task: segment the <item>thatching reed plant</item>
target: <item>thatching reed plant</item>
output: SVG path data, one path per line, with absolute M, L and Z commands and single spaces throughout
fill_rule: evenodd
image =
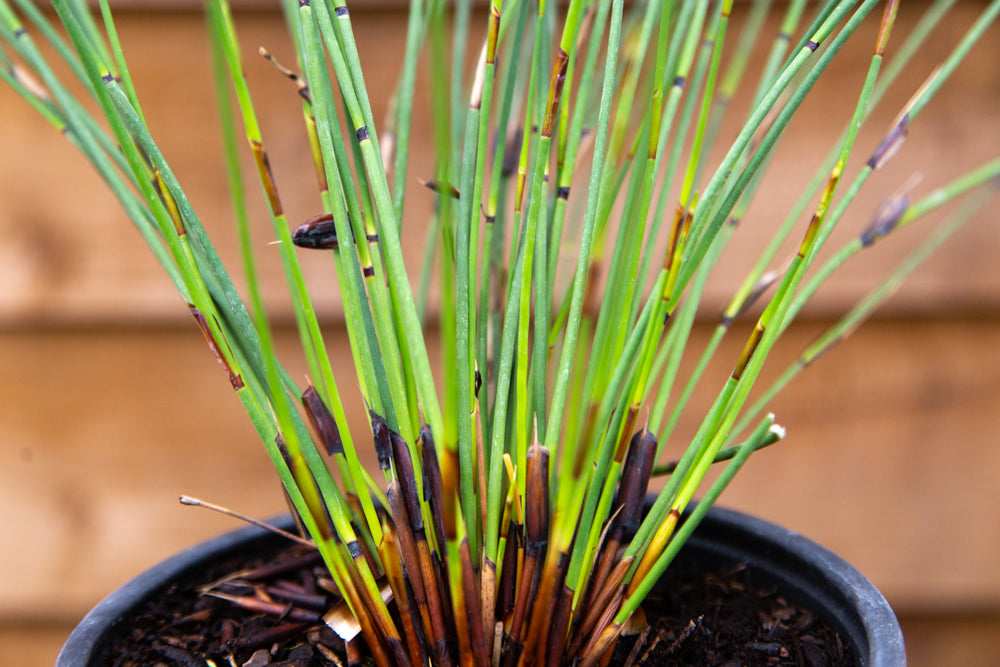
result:
M 875 146 L 855 146 L 860 127 L 952 2 L 934 2 L 914 31 L 889 49 L 897 2 L 754 3 L 739 30 L 730 25 L 731 0 L 670 2 L 492 0 L 485 26 L 472 25 L 469 2 L 412 0 L 402 71 L 385 122 L 375 120 L 344 0 L 286 0 L 282 5 L 296 49 L 294 63 L 263 53 L 299 94 L 319 194 L 317 216 L 289 221 L 255 110 L 230 9 L 224 0 L 209 0 L 205 6 L 246 288 L 241 295 L 147 125 L 106 0 L 93 17 L 82 0 L 53 0 L 62 32 L 28 0 L 0 0 L 1 77 L 85 155 L 118 200 L 176 286 L 269 454 L 303 532 L 323 557 L 352 620 L 331 611 L 329 622 L 346 636 L 355 624 L 377 665 L 599 664 L 709 507 L 751 454 L 785 435 L 766 408 L 770 399 L 802 369 L 849 334 L 920 262 L 985 202 L 1000 170 L 999 158 L 916 197 L 913 183 L 901 185 L 874 215 L 849 208 L 870 176 L 893 158 L 929 103 L 1000 11 L 992 1 L 937 69 L 929 73 Z M 691 350 L 687 343 L 708 282 L 749 209 L 784 132 L 841 47 L 867 21 L 880 22 L 867 69 L 845 95 L 856 101 L 839 141 L 815 161 L 817 173 L 734 294 L 705 349 Z M 765 360 L 812 295 L 849 259 L 950 201 L 961 204 L 918 248 L 774 381 L 758 387 Z M 303 253 L 326 252 L 335 268 L 356 376 L 335 378 L 310 291 L 299 263 Z M 256 266 L 261 251 L 280 254 L 309 375 L 303 386 L 278 359 Z M 424 262 L 405 267 L 400 237 L 403 203 L 417 176 L 435 195 Z M 435 174 L 413 174 L 408 170 L 416 72 L 423 59 L 431 91 Z M 243 191 L 240 151 L 250 151 L 273 227 L 275 245 L 252 248 L 248 209 L 261 200 Z M 756 322 L 725 378 L 704 376 L 733 322 L 744 316 Z M 693 436 L 678 444 L 674 430 L 699 382 L 718 387 Z M 423 332 L 429 300 L 437 303 L 444 368 L 434 375 Z M 350 430 L 341 397 L 357 386 L 369 410 L 369 430 Z M 724 137 L 722 123 L 738 88 L 754 91 L 738 132 Z M 853 225 L 854 237 L 839 249 L 821 254 L 837 225 Z M 767 12 L 784 14 L 779 35 L 760 33 Z M 653 475 L 666 479 L 648 513 L 642 506 Z M 379 471 L 364 470 L 357 452 L 376 450 Z M 748 56 L 760 39 L 769 42 L 767 59 L 753 63 Z M 42 39 L 64 64 L 54 70 L 35 42 Z M 482 44 L 466 77 L 466 42 Z M 868 159 L 851 173 L 847 160 L 861 150 Z M 678 460 L 664 461 L 667 443 Z

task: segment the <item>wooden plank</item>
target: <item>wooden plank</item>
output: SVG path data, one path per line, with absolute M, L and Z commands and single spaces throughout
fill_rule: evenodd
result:
M 74 627 L 69 624 L 56 625 L 23 623 L 6 623 L 0 629 L 0 645 L 3 649 L 0 653 L 0 667 L 52 667 L 65 639 Z
M 900 618 L 906 644 L 908 667 L 940 667 L 946 665 L 961 665 L 986 667 L 995 663 L 1000 652 L 1000 614 L 972 614 L 963 616 L 946 616 L 936 615 L 904 617 Z
M 186 311 L 113 202 L 67 143 L 6 89 L 0 90 L 0 148 L 7 157 L 0 166 L 0 327 L 185 320 Z M 239 272 L 216 133 L 207 48 L 198 14 L 125 12 L 119 26 L 149 122 L 196 207 L 235 273 Z M 897 159 L 872 179 L 833 242 L 833 248 L 863 228 L 883 197 L 899 188 L 918 168 L 923 176 L 915 197 L 959 174 L 963 167 L 994 158 L 1000 130 L 995 121 L 1000 92 L 1000 72 L 989 64 L 1000 61 L 1000 40 L 987 36 L 911 129 L 910 137 Z M 804 105 L 802 118 L 791 126 L 757 204 L 751 210 L 709 291 L 710 312 L 729 294 L 805 182 L 851 110 L 850 93 L 857 88 L 873 42 L 875 23 L 850 41 L 841 63 L 829 69 Z M 246 12 L 237 17 L 251 85 L 285 207 L 293 224 L 320 210 L 294 88 L 253 53 L 258 45 L 266 45 L 285 63 L 295 62 L 276 13 Z M 995 312 L 1000 304 L 1000 274 L 995 265 L 999 238 L 993 214 L 986 212 L 917 275 L 891 305 L 896 313 Z M 381 119 L 399 66 L 406 20 L 401 11 L 358 12 L 355 23 L 362 60 L 369 73 L 375 118 Z M 848 179 L 879 140 L 901 105 L 973 20 L 978 4 L 962 2 L 861 132 L 858 158 L 847 171 Z M 433 199 L 414 182 L 432 173 L 426 80 L 422 71 L 418 84 L 410 193 L 404 221 L 404 250 L 411 273 L 417 270 Z M 853 301 L 912 245 L 918 233 L 876 247 L 851 265 L 820 294 L 813 314 L 827 315 Z M 278 314 L 288 315 L 276 249 L 265 244 L 272 237 L 257 186 L 250 183 L 256 233 L 269 299 Z M 303 258 L 311 285 L 330 284 L 334 277 L 328 258 L 316 254 Z M 340 304 L 337 289 L 317 287 L 315 298 L 324 317 L 339 318 Z M 919 5 L 902 7 L 892 43 L 897 45 L 921 11 Z M 749 102 L 743 95 L 732 102 L 736 117 L 744 113 Z M 721 137 L 732 137 L 733 127 L 726 127 Z
M 0 619 L 33 618 L 69 623 L 119 583 L 183 547 L 234 527 L 232 521 L 201 510 L 178 506 L 179 494 L 198 496 L 262 518 L 282 512 L 283 502 L 272 470 L 225 379 L 193 327 L 182 331 L 100 331 L 5 333 L 0 338 L 0 536 Z M 877 322 L 815 365 L 773 406 L 788 431 L 788 440 L 754 458 L 721 502 L 787 525 L 841 553 L 875 581 L 901 610 L 1000 609 L 1000 534 L 983 526 L 995 523 L 1000 494 L 995 472 L 1000 469 L 1000 425 L 1000 356 L 995 349 L 1000 320 Z M 339 384 L 348 400 L 353 433 L 365 433 L 362 407 L 356 394 L 343 332 L 328 332 Z M 742 341 L 737 334 L 723 351 L 692 407 L 702 409 L 728 371 Z M 790 358 L 820 330 L 811 324 L 791 334 L 783 356 Z M 675 454 L 697 421 L 685 418 L 666 456 Z M 292 360 L 296 337 L 285 331 L 279 341 Z M 690 349 L 697 351 L 709 332 L 699 326 Z M 360 439 L 369 466 L 374 464 L 371 448 Z M 292 374 L 302 377 L 293 360 Z

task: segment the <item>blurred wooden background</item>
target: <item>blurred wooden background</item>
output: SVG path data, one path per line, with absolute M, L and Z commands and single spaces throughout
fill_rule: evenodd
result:
M 224 518 L 178 505 L 176 496 L 188 493 L 262 518 L 282 511 L 281 494 L 263 451 L 182 304 L 112 200 L 65 140 L 4 89 L 0 93 L 0 378 L 0 665 L 50 665 L 61 641 L 86 610 L 117 585 L 182 547 L 236 526 Z M 912 665 L 991 665 L 1000 653 L 1000 293 L 1000 231 L 994 202 L 919 272 L 874 321 L 804 374 L 772 407 L 790 434 L 784 444 L 757 455 L 722 502 L 794 528 L 843 555 L 882 588 L 904 622 Z M 224 256 L 237 265 L 212 99 L 207 48 L 195 3 L 134 2 L 128 2 L 118 24 L 149 122 Z M 913 127 L 900 155 L 866 187 L 833 246 L 861 230 L 880 201 L 919 171 L 918 196 L 1000 152 L 1000 33 L 995 26 Z M 877 30 L 877 20 L 858 34 L 804 105 L 803 116 L 791 126 L 763 191 L 710 293 L 713 305 L 728 295 L 846 120 Z M 295 91 L 253 52 L 263 44 L 289 65 L 294 61 L 278 14 L 265 2 L 247 2 L 237 21 L 266 142 L 290 220 L 305 219 L 319 210 Z M 777 354 L 773 368 L 779 370 L 922 236 L 917 229 L 869 250 L 827 287 Z M 377 118 L 382 117 L 404 44 L 404 2 L 358 3 L 353 14 Z M 973 20 L 983 3 L 960 3 L 864 128 L 848 179 L 879 140 L 900 107 Z M 319 300 L 341 386 L 354 384 L 328 259 L 309 256 L 306 270 Z M 417 267 L 431 197 L 416 186 L 408 197 L 403 233 L 411 274 Z M 278 267 L 259 200 L 260 249 L 275 311 L 287 315 Z M 412 178 L 431 175 L 427 130 L 414 136 Z M 926 6 L 918 2 L 904 5 L 891 44 L 898 44 Z M 719 371 L 724 374 L 745 337 L 738 330 L 720 356 Z M 716 312 L 709 310 L 695 330 L 694 350 L 710 334 Z M 279 336 L 296 373 L 295 334 L 285 325 Z M 417 127 L 427 128 L 427 101 L 420 76 Z M 695 403 L 710 401 L 707 388 Z

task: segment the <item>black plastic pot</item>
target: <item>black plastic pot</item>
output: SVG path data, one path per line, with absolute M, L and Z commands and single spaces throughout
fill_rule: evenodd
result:
M 882 594 L 855 568 L 828 550 L 796 533 L 762 520 L 734 511 L 716 507 L 709 512 L 685 547 L 686 552 L 712 566 L 746 562 L 757 581 L 774 586 L 789 599 L 819 615 L 840 633 L 862 665 L 869 667 L 906 667 L 903 637 L 896 617 Z M 94 657 L 116 623 L 174 580 L 196 573 L 212 560 L 231 556 L 280 539 L 262 530 L 250 527 L 236 531 L 195 546 L 146 571 L 111 594 L 86 615 L 67 640 L 56 661 L 56 667 L 88 667 L 98 664 Z

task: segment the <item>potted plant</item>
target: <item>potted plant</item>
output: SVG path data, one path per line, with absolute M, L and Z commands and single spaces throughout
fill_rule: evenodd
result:
M 793 1 L 762 69 L 751 76 L 744 69 L 761 23 L 749 19 L 730 53 L 729 3 L 647 3 L 626 9 L 622 0 L 571 1 L 566 8 L 493 0 L 469 84 L 432 96 L 436 173 L 424 183 L 435 194 L 428 254 L 418 277 L 404 265 L 399 229 L 406 189 L 415 72 L 424 48 L 433 91 L 447 90 L 452 75 L 439 43 L 449 21 L 442 2 L 413 2 L 405 61 L 389 121 L 375 124 L 347 8 L 343 3 L 285 2 L 298 62 L 276 66 L 299 86 L 323 212 L 289 225 L 253 106 L 228 5 L 214 0 L 206 8 L 224 110 L 234 92 L 239 112 L 224 111 L 224 131 L 244 130 L 282 257 L 310 379 L 301 387 L 278 359 L 249 244 L 245 244 L 246 297 L 239 293 L 145 122 L 109 12 L 96 22 L 77 1 L 53 2 L 69 41 L 61 43 L 43 15 L 24 5 L 32 30 L 1 2 L 2 35 L 14 57 L 2 78 L 81 149 L 111 188 L 177 287 L 274 463 L 300 530 L 317 550 L 377 664 L 597 662 L 604 660 L 705 513 L 750 454 L 785 435 L 765 406 L 803 366 L 841 340 L 984 199 L 983 188 L 1000 170 L 996 159 L 917 200 L 902 188 L 831 258 L 819 254 L 871 173 L 892 159 L 921 112 L 999 11 L 993 3 L 907 103 L 857 173 L 841 183 L 860 128 L 896 70 L 882 67 L 897 9 L 892 1 L 883 9 L 867 72 L 858 76 L 855 108 L 814 182 L 733 296 L 708 350 L 692 351 L 685 345 L 709 279 L 750 204 L 774 149 L 807 94 L 844 44 L 867 21 L 879 21 L 874 2 L 827 4 L 814 12 Z M 809 298 L 842 263 L 936 207 L 971 192 L 959 212 L 802 355 L 802 360 L 769 386 L 757 387 L 766 359 Z M 356 378 L 370 415 L 368 434 L 351 433 L 329 359 L 298 253 L 327 251 L 336 269 Z M 718 396 L 676 462 L 656 466 L 698 381 L 718 383 Z M 95 100 L 106 131 L 57 78 L 30 37 L 35 30 L 54 42 Z M 757 321 L 724 378 L 701 378 L 720 341 L 743 315 Z M 435 269 L 445 370 L 435 375 L 422 331 Z M 757 85 L 739 132 L 723 141 L 719 124 L 735 87 Z M 357 454 L 370 442 L 381 472 L 365 471 Z M 642 512 L 651 475 L 667 475 L 662 490 Z M 455 15 L 456 45 L 468 34 L 467 4 Z M 234 183 L 240 179 L 236 145 L 227 146 Z M 900 51 L 902 59 L 927 35 L 918 33 Z M 698 361 L 688 377 L 678 374 L 686 356 Z M 718 164 L 708 159 L 716 142 L 726 149 Z M 460 79 L 465 56 L 459 48 L 452 67 Z M 241 239 L 249 239 L 246 213 L 239 213 Z M 786 239 L 795 252 L 788 261 L 778 258 Z M 704 481 L 716 463 L 723 469 L 710 485 Z

